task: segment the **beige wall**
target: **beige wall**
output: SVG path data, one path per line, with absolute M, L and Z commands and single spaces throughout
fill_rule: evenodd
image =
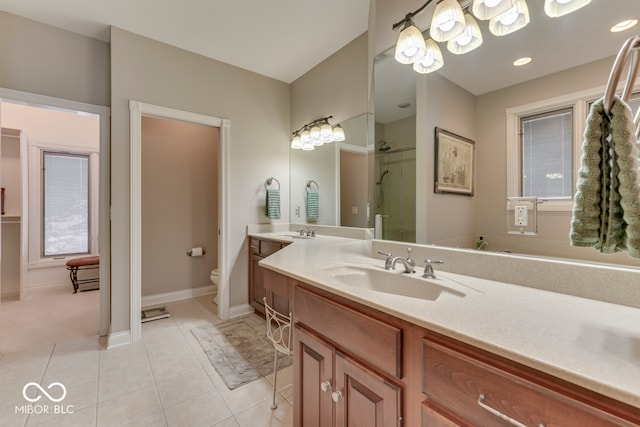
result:
M 218 154 L 219 128 L 150 117 L 142 117 L 142 124 L 142 270 L 142 296 L 155 295 L 212 285 L 209 279 L 211 270 L 217 267 L 218 253 Z M 204 247 L 206 254 L 201 257 L 190 257 L 185 254 L 191 247 Z
M 370 163 L 367 154 L 345 151 L 347 150 L 340 150 L 340 201 L 341 205 L 340 222 L 340 226 L 351 227 L 364 227 L 367 223 L 367 206 L 369 194 L 367 180 L 362 179 L 363 176 L 368 176 Z
M 239 306 L 247 303 L 248 258 L 246 242 L 246 224 L 264 222 L 264 182 L 266 178 L 276 175 L 285 177 L 280 180 L 283 201 L 289 198 L 288 184 L 290 117 L 290 85 L 142 37 L 117 28 L 111 28 L 111 90 L 112 124 L 111 146 L 112 256 L 112 333 L 129 330 L 129 112 L 128 103 L 130 99 L 230 120 L 230 185 L 231 189 L 229 210 L 230 274 L 230 305 Z M 282 204 L 282 218 L 285 223 L 289 216 L 288 205 Z
M 0 87 L 98 105 L 108 106 L 110 99 L 109 70 L 109 44 L 0 11 Z
M 320 118 L 333 115 L 332 124 L 336 124 L 348 119 L 368 112 L 368 97 L 369 91 L 367 75 L 368 65 L 368 38 L 366 32 L 292 83 L 291 88 L 291 133 L 310 121 Z

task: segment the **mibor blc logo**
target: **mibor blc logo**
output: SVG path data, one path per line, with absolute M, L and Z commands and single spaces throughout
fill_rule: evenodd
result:
M 73 405 L 63 405 L 58 403 L 63 401 L 66 397 L 67 393 L 66 387 L 60 382 L 52 382 L 45 388 L 35 382 L 29 382 L 23 387 L 22 394 L 24 399 L 31 404 L 15 405 L 15 414 L 73 414 Z M 29 391 L 35 388 L 39 392 L 33 397 L 29 397 Z M 51 404 L 39 401 L 44 397 L 54 404 Z M 40 402 L 39 404 L 35 403 Z

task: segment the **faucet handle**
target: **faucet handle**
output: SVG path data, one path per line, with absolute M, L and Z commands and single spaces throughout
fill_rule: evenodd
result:
M 385 269 L 388 270 L 393 270 L 394 268 L 393 264 L 392 263 L 392 257 L 393 257 L 392 253 L 388 252 L 378 251 L 378 254 L 384 255 L 386 257 L 385 264 Z
M 412 249 L 413 248 L 409 247 L 407 249 L 408 257 L 407 255 L 407 260 L 411 260 Z
M 422 277 L 426 278 L 435 279 L 436 277 L 435 273 L 433 269 L 433 264 L 443 264 L 444 262 L 440 260 L 437 260 L 425 259 L 425 263 L 424 272 Z

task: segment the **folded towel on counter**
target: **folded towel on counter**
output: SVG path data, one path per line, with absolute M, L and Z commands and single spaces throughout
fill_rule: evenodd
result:
M 307 219 L 319 219 L 319 192 L 311 190 L 306 190 L 306 213 Z
M 280 219 L 281 214 L 280 207 L 280 191 L 277 189 L 267 189 L 266 191 L 265 210 L 265 214 L 268 218 L 273 219 Z
M 610 117 L 606 117 L 602 98 L 592 105 L 587 121 L 582 148 L 581 166 L 579 171 L 571 223 L 570 242 L 572 246 L 583 247 L 592 247 L 603 253 L 611 253 L 626 251 L 633 257 L 640 258 L 640 179 L 638 167 L 640 152 L 635 134 L 631 110 L 628 105 L 616 96 L 610 110 Z

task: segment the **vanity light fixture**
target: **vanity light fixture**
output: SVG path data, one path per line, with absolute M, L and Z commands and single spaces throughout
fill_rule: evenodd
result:
M 476 20 L 489 20 L 489 29 L 495 36 L 503 36 L 514 32 L 526 26 L 530 21 L 529 11 L 525 0 L 439 0 L 435 8 L 430 28 L 422 32 L 415 26 L 413 18 L 424 10 L 434 0 L 427 0 L 420 8 L 407 14 L 404 18 L 391 26 L 394 31 L 401 30 L 396 44 L 395 59 L 402 64 L 413 64 L 413 69 L 420 73 L 429 73 L 443 67 L 442 55 L 436 41 L 447 42 L 447 49 L 454 54 L 467 53 L 479 47 L 483 43 L 481 31 Z M 545 10 L 549 16 L 561 16 L 574 11 L 589 4 L 592 0 L 545 0 Z M 427 40 L 423 39 L 425 34 L 429 34 Z M 470 9 L 473 15 L 467 13 Z
M 431 73 L 443 67 L 443 60 L 442 53 L 437 43 L 433 39 L 429 39 L 425 41 L 427 50 L 425 54 L 421 60 L 413 64 L 413 69 L 417 72 L 423 74 Z
M 462 54 L 467 53 L 475 49 L 481 45 L 483 41 L 481 32 L 478 24 L 474 17 L 467 13 L 465 17 L 466 28 L 462 34 L 453 39 L 448 41 L 447 48 L 451 53 L 458 54 Z
M 432 39 L 438 42 L 446 42 L 462 34 L 465 30 L 466 24 L 463 10 L 457 0 L 440 0 L 436 6 L 433 16 L 430 29 L 430 35 Z
M 328 120 L 334 116 L 328 116 L 308 123 L 292 133 L 291 149 L 301 149 L 305 151 L 312 151 L 318 146 L 335 141 L 345 141 L 345 136 L 343 128 L 339 125 L 332 127 Z
M 544 9 L 546 14 L 550 17 L 557 17 L 562 16 L 575 11 L 589 4 L 592 0 L 545 0 Z
M 503 13 L 512 8 L 515 4 L 515 0 L 473 0 L 472 11 L 474 16 L 481 20 L 489 20 Z
M 525 0 L 515 0 L 514 6 L 505 12 L 491 19 L 489 23 L 489 29 L 491 33 L 497 36 L 501 36 L 509 34 L 518 30 L 526 26 L 530 21 L 530 19 L 527 5 Z
M 623 21 L 622 21 L 616 24 L 612 27 L 611 26 L 610 32 L 619 32 L 627 30 L 633 27 L 638 24 L 638 20 L 636 19 L 631 19 Z

